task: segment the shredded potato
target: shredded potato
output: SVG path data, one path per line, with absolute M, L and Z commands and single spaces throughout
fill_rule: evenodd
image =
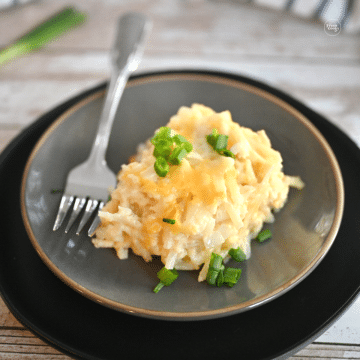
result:
M 265 222 L 274 222 L 273 211 L 277 211 L 283 207 L 286 201 L 290 186 L 300 188 L 304 186 L 300 178 L 287 176 L 282 171 L 282 158 L 279 152 L 273 149 L 269 139 L 263 130 L 255 132 L 232 121 L 230 112 L 215 113 L 211 108 L 198 104 L 194 104 L 190 107 L 181 107 L 167 125 L 174 133 L 184 136 L 193 146 L 193 150 L 182 160 L 180 165 L 171 167 L 166 177 L 159 177 L 154 169 L 153 146 L 150 141 L 140 145 L 137 153 L 128 165 L 123 165 L 118 175 L 118 187 L 111 192 L 111 199 L 99 213 L 101 222 L 92 241 L 96 247 L 106 247 L 115 248 L 118 258 L 127 259 L 129 249 L 149 262 L 153 256 L 159 256 L 167 269 L 189 270 L 198 269 L 203 265 L 198 280 L 203 281 L 206 276 L 212 251 L 227 259 L 229 250 L 240 247 L 249 259 L 251 252 L 250 241 L 256 237 Z M 227 148 L 235 155 L 235 159 L 220 155 L 207 143 L 206 136 L 212 133 L 212 129 L 229 136 Z M 165 223 L 162 218 L 175 219 L 175 224 Z

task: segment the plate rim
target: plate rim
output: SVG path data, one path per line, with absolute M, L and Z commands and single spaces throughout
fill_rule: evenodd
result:
M 38 140 L 27 161 L 21 182 L 20 201 L 22 219 L 31 242 L 36 251 L 42 260 L 55 275 L 71 288 L 91 300 L 112 309 L 134 315 L 156 319 L 185 321 L 210 319 L 221 316 L 229 316 L 240 312 L 247 311 L 273 300 L 291 289 L 303 280 L 317 267 L 328 252 L 336 238 L 341 223 L 344 207 L 344 184 L 339 164 L 333 151 L 325 138 L 312 122 L 297 109 L 286 101 L 274 94 L 256 85 L 243 82 L 243 78 L 230 78 L 227 73 L 192 71 L 185 70 L 181 71 L 147 72 L 131 78 L 127 86 L 134 86 L 154 81 L 154 77 L 160 81 L 187 80 L 199 80 L 220 83 L 247 91 L 270 101 L 291 114 L 299 121 L 308 128 L 324 150 L 329 161 L 336 184 L 337 204 L 334 219 L 328 235 L 324 241 L 321 248 L 312 260 L 301 272 L 281 286 L 257 298 L 235 305 L 213 310 L 186 312 L 171 312 L 146 309 L 123 304 L 100 295 L 79 284 L 64 273 L 52 262 L 38 242 L 32 230 L 27 214 L 25 200 L 26 180 L 33 160 L 49 136 L 72 114 L 82 107 L 106 93 L 104 88 L 98 87 L 93 93 L 86 95 L 55 119 Z

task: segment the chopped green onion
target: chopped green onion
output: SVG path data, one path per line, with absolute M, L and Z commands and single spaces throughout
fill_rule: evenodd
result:
M 232 288 L 238 281 L 241 275 L 242 270 L 234 268 L 229 267 L 225 267 L 222 262 L 223 262 L 223 258 L 219 255 L 212 252 L 210 260 L 209 267 L 206 279 L 207 283 L 210 285 L 221 287 L 224 284 Z
M 219 271 L 222 269 L 223 263 L 222 265 L 223 259 L 219 254 L 213 253 L 212 252 L 209 265 L 209 269 L 213 269 L 214 270 Z
M 168 138 L 169 140 L 171 137 L 171 129 L 168 127 L 160 127 L 160 128 L 153 138 L 152 137 L 151 142 L 154 146 L 159 140 Z
M 166 175 L 169 171 L 169 166 L 166 160 L 166 159 L 161 156 L 159 156 L 156 160 L 154 164 L 154 168 L 159 177 L 165 177 Z
M 220 287 L 224 284 L 230 287 L 234 286 L 240 278 L 242 270 L 234 268 L 228 267 L 223 266 L 223 258 L 219 255 L 212 252 L 210 260 L 209 267 L 206 279 L 208 284 L 211 285 Z
M 18 56 L 20 56 L 39 49 L 65 32 L 72 28 L 81 24 L 85 21 L 86 17 L 84 13 L 79 12 L 73 8 L 68 7 L 44 22 L 9 46 L 0 51 L 0 66 Z
M 188 142 L 186 138 L 183 136 L 179 134 L 172 136 L 173 141 L 178 145 L 181 145 L 182 143 L 186 143 Z
M 164 283 L 160 282 L 159 282 L 155 288 L 152 290 L 156 293 L 158 293 L 165 285 Z
M 266 229 L 264 230 L 258 234 L 257 239 L 260 242 L 264 242 L 266 240 L 270 239 L 272 237 L 272 233 L 271 233 L 270 229 Z
M 193 149 L 193 147 L 191 143 L 189 142 L 184 143 L 182 144 L 183 148 L 188 152 L 186 153 L 190 153 Z
M 244 252 L 238 247 L 237 249 L 233 248 L 229 251 L 229 254 L 232 258 L 233 259 L 238 262 L 242 262 L 242 261 L 246 260 L 246 256 Z
M 210 145 L 214 148 L 216 141 L 216 140 L 219 135 L 218 130 L 214 128 L 212 131 L 212 134 L 206 136 L 207 141 L 209 144 Z
M 217 138 L 214 146 L 214 150 L 218 151 L 223 150 L 227 147 L 228 137 L 227 135 L 219 134 Z
M 208 284 L 211 285 L 216 285 L 217 283 L 217 279 L 219 275 L 219 273 L 223 271 L 225 267 L 222 263 L 223 262 L 223 258 L 219 255 L 215 253 L 212 253 L 211 256 L 210 260 L 209 267 L 206 279 Z
M 158 277 L 161 282 L 164 283 L 165 286 L 168 286 L 172 284 L 172 282 L 176 280 L 178 276 L 178 273 L 176 269 L 168 269 L 164 266 L 157 274 Z
M 235 156 L 230 150 L 226 149 L 229 136 L 227 135 L 219 134 L 216 128 L 212 129 L 212 134 L 206 136 L 206 139 L 210 146 L 221 155 L 223 156 L 230 157 L 235 159 Z
M 211 285 L 215 285 L 219 274 L 219 271 L 214 270 L 209 268 L 206 279 L 208 284 Z
M 218 276 L 216 280 L 216 284 L 219 288 L 220 287 L 224 284 L 224 270 L 221 270 L 218 275 Z
M 185 156 L 192 151 L 193 147 L 191 143 L 183 136 L 178 134 L 171 137 L 171 132 L 172 130 L 168 127 L 161 127 L 155 135 L 151 140 L 151 142 L 154 146 L 153 156 L 157 159 L 162 158 L 158 162 L 158 164 L 155 163 L 155 169 L 158 175 L 162 177 L 165 177 L 169 170 L 169 164 L 173 165 L 179 165 Z M 164 160 L 168 163 L 166 167 Z
M 180 146 L 176 148 L 175 148 L 171 154 L 169 158 L 169 162 L 174 165 L 178 165 L 182 162 L 181 161 L 188 153 L 185 148 L 184 148 Z
M 165 267 L 163 267 L 157 274 L 158 279 L 159 277 L 160 282 L 154 289 L 153 291 L 156 293 L 160 291 L 163 286 L 168 286 L 172 284 L 178 277 L 178 273 L 176 269 L 168 269 Z
M 163 222 L 165 222 L 171 224 L 175 224 L 176 220 L 175 222 L 175 219 L 163 218 Z
M 193 148 L 192 144 L 183 136 L 178 134 L 174 136 L 173 136 L 172 140 L 174 141 L 176 145 L 181 147 L 184 148 L 189 154 L 192 150 Z
M 230 267 L 226 267 L 224 271 L 224 282 L 227 286 L 232 287 L 237 283 L 241 275 L 242 271 L 241 269 L 238 269 Z
M 231 152 L 231 151 L 227 149 L 223 149 L 223 150 L 218 151 L 219 154 L 227 157 L 230 157 L 235 159 L 235 154 Z
M 172 141 L 169 139 L 163 138 L 165 139 L 160 139 L 156 142 L 153 154 L 156 158 L 160 156 L 164 157 L 165 159 L 168 158 L 171 152 Z

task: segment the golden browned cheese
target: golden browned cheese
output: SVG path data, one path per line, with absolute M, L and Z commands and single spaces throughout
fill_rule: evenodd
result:
M 282 171 L 282 158 L 280 153 L 272 148 L 269 138 L 263 130 L 255 132 L 232 121 L 230 112 L 215 113 L 211 108 L 198 104 L 194 104 L 190 107 L 181 107 L 176 115 L 172 117 L 167 125 L 175 133 L 184 136 L 193 146 L 193 150 L 182 160 L 180 165 L 171 166 L 168 174 L 163 178 L 159 177 L 154 170 L 155 159 L 153 155 L 154 146 L 148 141 L 140 146 L 138 152 L 128 165 L 123 165 L 118 175 L 118 186 L 111 194 L 111 200 L 100 213 L 102 223 L 97 230 L 93 242 L 96 247 L 110 247 L 115 249 L 120 259 L 127 259 L 129 249 L 149 262 L 157 254 L 168 269 L 197 269 L 204 264 L 199 276 L 199 282 L 205 279 L 211 253 L 215 252 L 227 259 L 229 249 L 239 247 L 250 257 L 250 242 L 261 229 L 264 223 L 274 221 L 273 211 L 279 210 L 286 202 L 290 184 L 302 187 L 300 180 L 285 175 Z M 208 144 L 206 138 L 216 128 L 219 133 L 229 136 L 227 148 L 235 154 L 235 159 L 221 155 Z M 175 219 L 175 224 L 167 224 L 162 218 Z

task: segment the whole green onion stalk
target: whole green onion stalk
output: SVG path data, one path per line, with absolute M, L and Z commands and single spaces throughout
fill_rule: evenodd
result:
M 14 43 L 0 50 L 0 65 L 2 65 L 16 57 L 24 55 L 32 51 L 38 50 L 67 31 L 74 27 L 81 25 L 86 20 L 86 15 L 78 11 L 71 7 L 67 7 L 41 24 L 31 31 L 19 39 Z

